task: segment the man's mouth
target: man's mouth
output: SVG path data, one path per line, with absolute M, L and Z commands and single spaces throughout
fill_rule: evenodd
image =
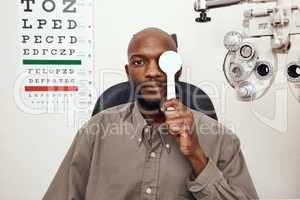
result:
M 148 86 L 150 87 L 143 87 L 143 89 L 141 90 L 148 92 L 156 92 L 154 93 L 159 92 L 160 92 L 162 88 L 163 87 Z
M 162 88 L 163 87 L 163 83 L 162 82 L 154 81 L 149 82 L 151 81 L 147 82 L 145 82 L 141 84 L 141 88 Z
M 140 89 L 144 91 L 144 92 L 148 92 L 153 93 L 161 92 L 161 91 L 163 88 L 163 83 L 155 81 L 150 81 L 152 82 L 146 82 L 140 85 Z

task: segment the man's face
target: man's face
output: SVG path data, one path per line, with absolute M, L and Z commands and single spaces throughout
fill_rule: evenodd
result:
M 160 102 L 166 95 L 166 83 L 167 79 L 166 75 L 160 68 L 158 64 L 159 58 L 161 54 L 168 50 L 176 51 L 176 46 L 174 42 L 170 36 L 167 36 L 160 33 L 143 33 L 145 34 L 138 35 L 133 38 L 129 46 L 128 51 L 128 65 L 125 66 L 127 74 L 131 80 L 138 91 L 139 97 L 143 99 L 146 103 L 156 103 Z

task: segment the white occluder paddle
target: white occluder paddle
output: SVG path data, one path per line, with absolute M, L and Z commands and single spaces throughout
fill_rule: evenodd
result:
M 159 61 L 159 65 L 162 71 L 166 74 L 167 78 L 167 99 L 169 99 L 176 98 L 175 79 L 175 75 L 180 69 L 182 65 L 182 60 L 180 56 L 177 52 L 173 51 L 166 51 L 160 56 Z M 175 110 L 173 109 L 167 109 L 170 110 Z

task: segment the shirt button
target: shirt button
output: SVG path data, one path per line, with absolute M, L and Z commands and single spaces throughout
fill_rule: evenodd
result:
M 147 194 L 151 194 L 152 191 L 151 188 L 147 188 L 146 191 Z
M 153 158 L 155 158 L 156 155 L 155 152 L 151 152 L 150 156 Z
M 148 124 L 144 130 L 144 133 L 149 134 L 151 130 L 151 126 L 149 125 Z

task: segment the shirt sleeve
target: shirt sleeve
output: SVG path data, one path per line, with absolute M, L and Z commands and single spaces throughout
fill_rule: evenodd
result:
M 259 199 L 249 173 L 242 152 L 241 152 L 239 139 L 233 135 L 230 143 L 224 144 L 222 150 L 224 155 L 222 157 L 216 164 L 210 157 L 208 163 L 202 172 L 193 180 L 189 180 L 187 184 L 189 191 L 191 191 L 194 197 L 198 200 L 238 200 Z
M 46 193 L 43 198 L 43 200 L 84 200 L 86 187 L 88 180 L 90 164 L 93 148 L 93 136 L 88 134 L 83 127 L 77 134 L 74 140 L 56 174 Z

